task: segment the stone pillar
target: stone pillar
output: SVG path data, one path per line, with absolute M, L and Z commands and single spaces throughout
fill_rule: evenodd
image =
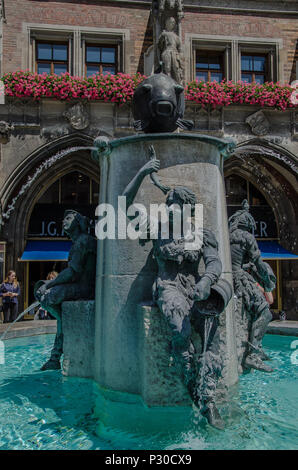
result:
M 71 301 L 63 302 L 62 307 L 62 327 L 64 336 L 63 341 L 63 365 L 62 370 L 64 375 L 88 378 L 93 378 L 94 374 L 94 341 L 95 319 L 95 301 Z
M 148 318 L 151 314 L 142 310 L 139 306 L 152 300 L 152 285 L 156 275 L 157 267 L 152 257 L 152 243 L 148 242 L 143 248 L 136 240 L 104 240 L 98 242 L 97 261 L 95 338 L 95 378 L 101 386 L 109 389 L 141 395 L 145 400 L 149 395 L 144 378 L 144 367 L 148 367 L 148 348 L 145 355 L 142 345 L 144 341 L 144 321 L 151 322 Z M 161 168 L 158 174 L 160 180 L 163 184 L 173 187 L 179 185 L 187 186 L 197 194 L 199 203 L 204 204 L 204 227 L 213 230 L 219 243 L 219 253 L 223 266 L 223 276 L 232 284 L 229 237 L 227 222 L 225 195 L 222 171 L 224 155 L 229 145 L 222 140 L 212 137 L 189 134 L 167 133 L 132 136 L 118 139 L 110 143 L 110 153 L 101 158 L 101 187 L 100 202 L 110 203 L 117 209 L 118 197 L 123 191 L 128 183 L 148 160 L 148 145 L 153 144 L 158 158 L 161 162 Z M 223 380 L 227 386 L 234 384 L 238 380 L 234 325 L 234 308 L 232 300 L 225 311 L 221 316 L 221 353 L 224 361 Z M 149 204 L 165 202 L 165 196 L 151 182 L 149 175 L 143 182 L 134 201 L 144 204 L 149 210 Z M 171 380 L 164 376 L 164 393 L 171 393 Z M 161 343 L 159 354 L 164 357 L 165 352 Z M 155 401 L 150 391 L 150 402 Z M 151 315 L 158 315 L 158 311 L 154 310 Z M 159 401 L 158 396 L 155 403 Z

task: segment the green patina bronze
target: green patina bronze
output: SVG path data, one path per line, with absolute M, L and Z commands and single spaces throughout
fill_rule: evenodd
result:
M 63 352 L 63 337 L 61 307 L 62 302 L 69 300 L 93 300 L 95 296 L 96 253 L 96 239 L 88 234 L 88 228 L 89 222 L 87 218 L 74 210 L 67 210 L 64 215 L 63 226 L 64 231 L 71 239 L 73 243 L 69 255 L 67 268 L 60 272 L 54 280 L 46 281 L 39 281 L 35 287 L 35 296 L 43 308 L 51 313 L 57 320 L 57 332 L 53 349 L 49 360 L 43 365 L 42 370 L 53 369 L 60 369 L 60 359 Z

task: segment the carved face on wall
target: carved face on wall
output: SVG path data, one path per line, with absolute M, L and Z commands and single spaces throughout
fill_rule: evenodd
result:
M 5 144 L 10 141 L 9 140 L 11 131 L 14 128 L 5 121 L 0 121 L 0 143 Z
M 64 112 L 63 115 L 70 123 L 73 128 L 77 130 L 82 130 L 89 126 L 89 117 L 87 112 L 82 104 L 83 103 L 77 103 Z
M 250 125 L 253 134 L 258 135 L 258 136 L 265 135 L 269 132 L 270 128 L 270 125 L 263 111 L 258 111 L 247 118 L 245 122 Z

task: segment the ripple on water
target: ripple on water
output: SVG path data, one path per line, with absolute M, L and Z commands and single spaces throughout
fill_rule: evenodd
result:
M 226 431 L 216 430 L 207 425 L 205 420 L 190 408 L 180 409 L 156 410 L 143 407 L 140 403 L 111 404 L 107 399 L 104 403 L 98 388 L 91 380 L 65 377 L 58 371 L 40 372 L 40 367 L 48 356 L 54 339 L 53 334 L 5 341 L 5 364 L 0 366 L 0 449 L 47 449 L 51 450 L 96 449 L 114 450 L 137 449 L 157 450 L 224 449 L 298 449 L 297 375 L 298 366 L 291 364 L 290 357 L 292 352 L 290 345 L 295 338 L 273 335 L 264 337 L 265 351 L 271 356 L 274 373 L 267 374 L 256 371 L 243 375 L 240 379 L 237 395 L 233 397 L 230 404 L 222 406 L 221 410 L 226 422 Z M 128 409 L 136 424 L 133 428 L 128 426 L 126 415 Z M 174 426 L 167 426 L 172 419 Z

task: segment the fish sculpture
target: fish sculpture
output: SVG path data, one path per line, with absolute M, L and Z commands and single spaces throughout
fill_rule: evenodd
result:
M 171 132 L 175 131 L 178 127 L 185 130 L 191 130 L 193 127 L 193 122 L 188 120 L 183 119 L 185 107 L 184 94 L 184 88 L 173 80 L 172 78 L 162 73 L 152 75 L 141 83 L 136 89 L 133 98 L 133 106 L 134 126 L 137 131 L 142 131 L 145 133 L 158 133 Z

